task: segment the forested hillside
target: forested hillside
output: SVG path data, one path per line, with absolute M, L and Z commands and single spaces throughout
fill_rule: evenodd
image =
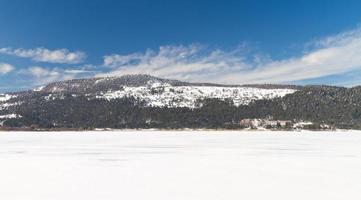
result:
M 61 129 L 71 128 L 82 129 L 107 128 L 223 128 L 235 129 L 246 128 L 240 121 L 244 119 L 259 119 L 288 120 L 294 122 L 309 121 L 316 125 L 312 128 L 318 128 L 320 124 L 327 124 L 336 128 L 361 129 L 361 87 L 348 88 L 325 86 L 304 86 L 260 85 L 232 86 L 205 84 L 196 84 L 157 78 L 145 75 L 136 75 L 117 78 L 110 78 L 84 79 L 55 83 L 30 91 L 15 93 L 4 94 L 0 96 L 0 121 L 2 127 Z M 114 95 L 109 97 L 105 94 Z

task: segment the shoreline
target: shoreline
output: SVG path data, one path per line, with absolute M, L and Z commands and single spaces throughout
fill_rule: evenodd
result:
M 13 133 L 22 132 L 45 133 L 56 133 L 69 132 L 84 133 L 88 132 L 101 133 L 124 132 L 206 132 L 215 132 L 219 133 L 226 132 L 237 132 L 246 133 L 279 132 L 297 133 L 316 132 L 330 132 L 334 133 L 341 132 L 361 132 L 361 130 L 355 129 L 337 129 L 315 130 L 303 129 L 293 130 L 271 129 L 112 129 L 106 128 L 104 129 L 83 130 L 73 129 L 40 129 L 36 130 L 20 129 L 16 129 L 0 130 L 0 133 L 7 133 L 11 132 Z

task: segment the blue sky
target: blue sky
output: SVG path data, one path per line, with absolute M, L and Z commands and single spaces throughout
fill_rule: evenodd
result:
M 16 0 L 0 0 L 0 92 L 29 89 L 49 82 L 76 78 L 98 76 L 113 76 L 132 73 L 146 73 L 161 77 L 193 81 L 243 84 L 244 83 L 276 83 L 354 85 L 361 84 L 361 47 L 361 1 L 274 0 L 222 1 L 184 0 L 180 1 L 134 0 L 130 1 L 92 0 L 63 1 L 35 0 L 24 1 Z

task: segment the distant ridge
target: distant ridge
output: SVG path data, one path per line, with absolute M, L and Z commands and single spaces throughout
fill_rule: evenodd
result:
M 173 86 L 204 86 L 227 87 L 251 87 L 269 89 L 298 89 L 302 86 L 284 85 L 273 85 L 269 84 L 259 85 L 255 84 L 251 85 L 231 85 L 208 83 L 194 83 L 175 80 L 169 79 L 160 78 L 145 74 L 136 74 L 134 75 L 126 75 L 115 77 L 103 77 L 84 79 L 75 79 L 66 81 L 56 82 L 49 84 L 41 89 L 42 92 L 62 92 L 66 91 L 72 93 L 70 92 L 81 93 L 87 93 L 111 90 L 118 90 L 125 86 L 134 87 L 144 86 L 149 82 L 154 82 L 165 83 L 169 84 Z

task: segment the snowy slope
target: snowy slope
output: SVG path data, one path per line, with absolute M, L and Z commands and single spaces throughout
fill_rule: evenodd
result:
M 278 97 L 282 97 L 297 91 L 293 89 L 267 89 L 247 87 L 206 86 L 173 86 L 167 83 L 155 82 L 147 82 L 146 86 L 132 87 L 124 86 L 121 90 L 105 92 L 97 95 L 97 98 L 102 98 L 108 100 L 125 97 L 135 97 L 146 102 L 146 105 L 154 107 L 186 107 L 193 108 L 197 107 L 197 101 L 207 98 L 214 98 L 223 100 L 227 99 L 231 99 L 236 106 L 242 105 L 246 105 L 255 100 L 266 99 L 272 99 Z
M 118 77 L 91 78 L 89 79 L 77 79 L 53 83 L 43 87 L 35 88 L 33 92 L 43 93 L 48 96 L 44 97 L 48 100 L 63 98 L 63 93 L 69 93 L 75 95 L 85 95 L 89 99 L 96 98 L 109 100 L 126 97 L 134 97 L 146 102 L 146 106 L 159 107 L 185 107 L 194 108 L 201 105 L 197 104 L 198 100 L 202 100 L 208 98 L 216 98 L 221 100 L 230 99 L 237 106 L 242 105 L 246 105 L 255 100 L 266 99 L 271 99 L 295 92 L 295 88 L 284 86 L 286 85 L 268 85 L 269 88 L 264 88 L 260 85 L 246 86 L 235 86 L 206 83 L 193 83 L 183 82 L 176 80 L 158 78 L 148 75 L 139 74 L 137 75 L 126 75 Z M 262 86 L 267 87 L 267 85 Z

